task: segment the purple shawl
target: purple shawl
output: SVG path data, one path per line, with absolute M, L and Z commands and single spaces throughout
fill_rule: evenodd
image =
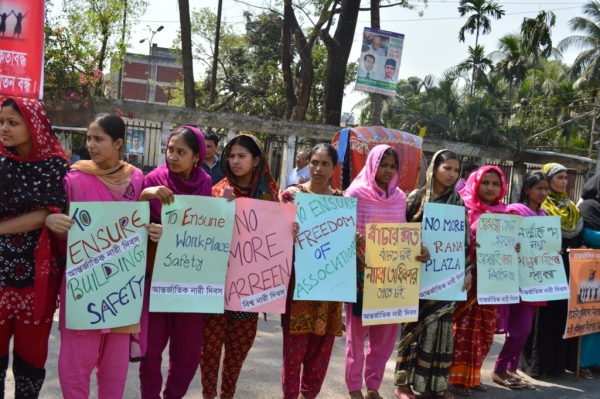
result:
M 203 133 L 197 128 L 190 126 L 182 126 L 175 129 L 186 128 L 190 130 L 195 134 L 198 141 L 200 159 L 192 171 L 189 180 L 185 181 L 180 178 L 176 173 L 171 172 L 166 163 L 150 172 L 146 178 L 144 184 L 144 188 L 160 186 L 164 186 L 172 190 L 174 194 L 185 195 L 212 196 L 212 183 L 210 177 L 200 166 L 204 160 L 206 152 L 206 147 Z M 161 203 L 156 199 L 150 199 L 151 222 L 157 223 L 161 223 Z

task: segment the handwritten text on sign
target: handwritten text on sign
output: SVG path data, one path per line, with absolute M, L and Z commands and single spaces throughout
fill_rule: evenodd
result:
M 421 264 L 420 298 L 438 300 L 465 300 L 467 294 L 461 290 L 464 284 L 465 272 L 464 268 L 466 227 L 465 222 L 465 208 L 461 206 L 439 204 L 427 202 L 424 206 L 424 212 L 422 228 L 422 241 L 428 248 L 431 256 L 428 262 Z
M 66 328 L 77 330 L 104 329 L 131 325 L 139 322 L 142 308 L 146 263 L 147 231 L 144 226 L 149 221 L 149 204 L 145 202 L 72 202 L 70 216 L 76 222 L 69 231 L 67 252 L 66 289 Z
M 414 259 L 421 251 L 420 235 L 421 223 L 383 224 L 367 224 L 366 251 L 366 267 L 365 271 L 362 322 L 363 325 L 389 324 L 414 321 L 418 320 L 420 262 Z
M 296 221 L 300 224 L 300 228 L 295 246 L 295 273 L 296 283 L 294 294 L 294 300 L 314 300 L 356 302 L 356 245 L 355 241 L 356 227 L 356 198 L 349 198 L 338 196 L 327 196 L 303 193 L 298 193 L 295 198 L 295 202 L 298 206 Z
M 292 267 L 293 243 L 293 224 L 297 207 L 292 205 L 253 199 L 241 198 L 234 201 L 236 205 L 225 290 L 225 309 L 239 311 L 285 313 L 285 304 Z
M 597 271 L 600 270 L 600 250 L 571 250 L 570 255 L 570 276 L 569 280 L 570 292 L 568 314 L 565 334 L 565 338 L 569 338 L 594 333 L 600 332 L 600 273 L 597 277 Z
M 518 240 L 521 244 L 521 249 L 519 255 L 520 294 L 523 301 L 544 301 L 564 299 L 569 298 L 569 292 L 567 278 L 561 254 L 561 236 L 560 217 L 556 216 L 523 217 L 519 231 Z
M 228 202 L 224 199 L 198 196 L 184 196 L 176 195 L 174 204 L 162 207 L 163 234 L 159 243 L 155 260 L 150 295 L 150 311 L 157 312 L 224 313 L 224 291 L 235 212 L 235 202 Z
M 483 305 L 488 304 L 504 304 L 519 303 L 519 280 L 518 257 L 516 250 L 517 236 L 522 218 L 520 216 L 496 214 L 482 214 L 478 222 L 476 240 L 480 247 L 476 248 L 477 260 L 477 287 L 478 303 Z

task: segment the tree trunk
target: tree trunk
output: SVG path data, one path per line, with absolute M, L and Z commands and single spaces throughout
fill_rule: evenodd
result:
M 341 117 L 342 105 L 345 86 L 346 70 L 350 53 L 352 46 L 352 38 L 354 37 L 360 5 L 360 0 L 342 0 L 340 7 L 340 14 L 335 33 L 333 39 L 328 32 L 329 27 L 320 31 L 320 36 L 326 47 L 328 53 L 324 87 L 323 111 L 324 115 L 323 121 L 325 124 L 339 126 Z M 336 1 L 332 10 L 332 14 L 335 9 Z
M 533 136 L 534 132 L 534 115 L 535 93 L 536 76 L 537 66 L 537 56 L 534 55 L 534 63 L 533 82 L 532 91 L 531 112 L 531 118 L 530 133 L 530 137 Z
M 104 61 L 106 57 L 106 53 L 108 40 L 110 35 L 108 28 L 103 28 L 102 33 L 102 42 L 100 51 L 98 59 L 98 70 L 103 74 L 104 66 Z M 101 77 L 100 80 L 95 88 L 95 94 L 98 98 L 103 96 L 103 85 L 102 83 L 103 77 Z
M 182 54 L 182 62 L 183 70 L 185 107 L 190 108 L 195 108 L 195 93 L 193 69 L 192 41 L 191 38 L 191 25 L 189 7 L 189 0 L 178 0 L 179 6 L 181 32 Z
M 591 159 L 593 147 L 596 122 L 598 108 L 597 107 L 599 106 L 598 101 L 598 97 L 597 92 L 594 97 L 593 108 L 594 106 L 594 111 L 592 114 L 592 121 L 590 135 L 590 140 L 589 153 L 588 157 L 590 157 Z
M 377 126 L 382 124 L 382 117 L 384 100 L 384 96 L 380 94 L 372 93 L 370 94 L 371 102 L 371 110 L 369 124 L 371 126 Z M 371 25 L 373 28 L 380 29 L 380 0 L 370 0 L 371 16 Z
M 219 0 L 218 5 L 217 20 L 215 36 L 215 43 L 213 55 L 212 71 L 211 80 L 211 84 L 209 96 L 209 105 L 214 105 L 216 98 L 216 85 L 218 66 L 220 38 L 220 30 L 222 14 L 222 4 L 223 0 Z
M 473 67 L 472 77 L 471 88 L 471 98 L 474 94 L 475 76 L 475 64 Z M 475 47 L 475 51 L 477 48 L 478 44 L 479 28 L 480 30 L 479 23 L 479 19 L 477 21 L 476 38 Z
M 296 97 L 294 91 L 293 75 L 291 66 L 292 62 L 292 18 L 293 10 L 291 6 L 287 1 L 284 5 L 283 30 L 282 32 L 283 42 L 282 69 L 283 77 L 286 93 L 286 97 L 285 120 L 290 120 L 295 106 L 296 106 Z

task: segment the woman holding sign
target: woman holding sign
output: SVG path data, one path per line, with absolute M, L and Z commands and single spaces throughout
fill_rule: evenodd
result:
M 562 339 L 566 327 L 568 310 L 568 299 L 562 300 L 547 301 L 547 306 L 539 308 L 533 323 L 533 329 L 525 346 L 521 359 L 521 369 L 533 378 L 562 373 L 566 370 L 575 371 L 577 359 L 577 338 Z M 570 200 L 566 191 L 568 181 L 566 167 L 556 163 L 551 163 L 543 166 L 541 170 L 546 174 L 549 180 L 550 188 L 548 196 L 542 204 L 542 208 L 547 215 L 561 217 L 562 248 L 563 252 L 562 256 L 567 276 L 570 276 L 569 257 L 569 248 L 575 249 L 583 246 L 583 220 L 575 204 Z
M 454 313 L 455 326 L 454 331 L 454 345 L 452 363 L 450 370 L 449 389 L 458 395 L 465 395 L 470 394 L 471 390 L 480 391 L 486 391 L 488 387 L 481 383 L 481 367 L 492 345 L 497 321 L 497 305 L 479 305 L 477 301 L 476 282 L 477 267 L 474 261 L 476 242 L 472 248 L 471 258 L 475 266 L 472 271 L 473 282 L 468 292 L 466 301 L 459 303 Z M 464 189 L 459 192 L 463 198 L 467 212 L 471 231 L 471 240 L 475 242 L 479 217 L 485 213 L 505 213 L 506 205 L 501 201 L 507 189 L 506 181 L 502 171 L 497 166 L 487 165 L 470 175 Z
M 545 306 L 546 302 L 523 302 L 504 306 L 500 304 L 497 331 L 506 333 L 506 338 L 504 344 L 495 364 L 494 370 L 492 374 L 492 381 L 511 389 L 525 388 L 530 389 L 536 389 L 532 384 L 519 376 L 517 371 L 521 354 L 532 327 L 532 321 L 539 306 Z M 525 217 L 536 216 L 546 216 L 540 205 L 547 199 L 549 183 L 545 174 L 540 171 L 529 171 L 525 177 L 518 202 L 510 205 L 506 209 L 507 213 Z
M 314 301 L 299 301 L 293 300 L 295 280 L 292 276 L 290 281 L 286 309 L 286 313 L 282 315 L 283 343 L 283 358 L 282 383 L 284 399 L 294 399 L 301 398 L 312 399 L 316 398 L 320 391 L 325 378 L 334 343 L 334 338 L 342 336 L 342 302 Z M 292 185 L 282 192 L 280 198 L 281 202 L 293 204 L 297 193 L 307 193 L 324 195 L 339 196 L 343 195 L 341 191 L 331 189 L 328 184 L 338 160 L 336 148 L 329 144 L 319 144 L 310 151 L 308 167 L 310 174 L 310 180 L 303 184 Z
M 140 354 L 143 360 L 140 364 L 140 386 L 142 399 L 152 399 L 161 397 L 162 380 L 161 365 L 163 351 L 169 342 L 169 371 L 163 395 L 169 398 L 180 398 L 184 397 L 200 363 L 202 347 L 203 313 L 181 313 L 145 312 L 142 316 L 142 330 L 140 338 Z M 166 163 L 154 170 L 146 178 L 140 200 L 150 200 L 150 222 L 161 223 L 161 204 L 166 205 L 174 201 L 174 194 L 187 195 L 211 196 L 212 190 L 211 179 L 200 166 L 204 160 L 206 149 L 203 133 L 195 127 L 184 126 L 174 129 L 169 138 L 166 151 Z M 150 295 L 149 290 L 154 259 L 152 255 L 157 253 L 149 250 L 148 263 L 150 267 L 146 281 L 145 309 L 147 309 Z
M 65 212 L 66 206 L 66 196 L 61 182 L 68 169 L 68 163 L 60 143 L 52 130 L 51 125 L 41 104 L 36 99 L 4 98 L 0 101 L 0 258 L 2 262 L 0 297 L 0 396 L 4 398 L 4 382 L 9 362 L 9 344 L 14 335 L 13 360 L 13 372 L 15 379 L 15 397 L 37 397 L 45 379 L 48 344 L 60 283 L 60 272 L 56 239 L 43 224 L 48 214 Z
M 404 324 L 402 328 L 402 338 L 399 344 L 395 375 L 395 382 L 398 387 L 395 395 L 401 399 L 415 398 L 411 388 L 420 393 L 429 392 L 433 397 L 446 398 L 453 397 L 447 392 L 448 380 L 453 351 L 453 313 L 457 305 L 456 301 L 420 300 L 418 321 Z M 451 150 L 441 150 L 434 155 L 427 172 L 427 181 L 425 186 L 412 192 L 409 196 L 406 216 L 408 222 L 423 222 L 424 203 L 429 202 L 443 204 L 463 206 L 463 200 L 455 189 L 461 170 L 460 158 Z M 470 230 L 465 228 L 464 244 L 465 252 L 465 271 L 466 275 L 463 290 L 469 290 L 471 283 L 471 273 L 472 266 L 469 255 L 470 239 Z
M 60 305 L 60 325 L 61 343 L 58 366 L 60 383 L 64 398 L 69 399 L 88 398 L 90 393 L 90 377 L 95 367 L 98 383 L 98 399 L 122 398 L 124 391 L 128 368 L 131 334 L 140 332 L 140 324 L 104 330 L 73 330 L 66 327 L 66 300 L 61 300 Z M 91 156 L 92 160 L 76 162 L 62 181 L 69 200 L 74 202 L 125 201 L 139 201 L 144 178 L 142 171 L 120 160 L 119 155 L 125 139 L 125 124 L 119 116 L 102 114 L 89 125 L 86 137 L 86 144 Z M 46 218 L 46 224 L 58 237 L 65 237 L 70 227 L 74 225 L 75 221 L 65 214 L 54 214 Z M 150 239 L 157 242 L 162 232 L 162 226 L 151 224 L 146 226 Z M 66 279 L 62 279 L 61 298 L 66 298 Z
M 222 348 L 225 347 L 223 358 L 222 380 L 219 398 L 224 399 L 230 399 L 234 397 L 237 381 L 245 359 L 253 344 L 256 335 L 258 314 L 254 312 L 231 311 L 225 310 L 225 314 L 207 314 L 204 318 L 203 349 L 200 363 L 203 398 L 217 398 L 217 384 Z M 269 170 L 267 159 L 258 140 L 254 136 L 242 134 L 237 136 L 226 145 L 220 158 L 220 166 L 226 176 L 223 180 L 215 185 L 212 190 L 212 196 L 231 199 L 240 198 L 253 198 L 258 200 L 277 201 L 278 187 Z

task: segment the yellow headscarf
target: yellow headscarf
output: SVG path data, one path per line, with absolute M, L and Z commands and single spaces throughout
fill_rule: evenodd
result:
M 541 206 L 547 215 L 556 216 L 560 216 L 561 222 L 562 234 L 564 238 L 571 238 L 576 236 L 583 228 L 583 220 L 576 205 L 570 200 L 566 192 L 557 193 L 550 188 L 548 196 Z M 568 171 L 565 167 L 557 163 L 550 163 L 543 166 L 541 170 L 546 174 L 549 180 L 557 173 Z

